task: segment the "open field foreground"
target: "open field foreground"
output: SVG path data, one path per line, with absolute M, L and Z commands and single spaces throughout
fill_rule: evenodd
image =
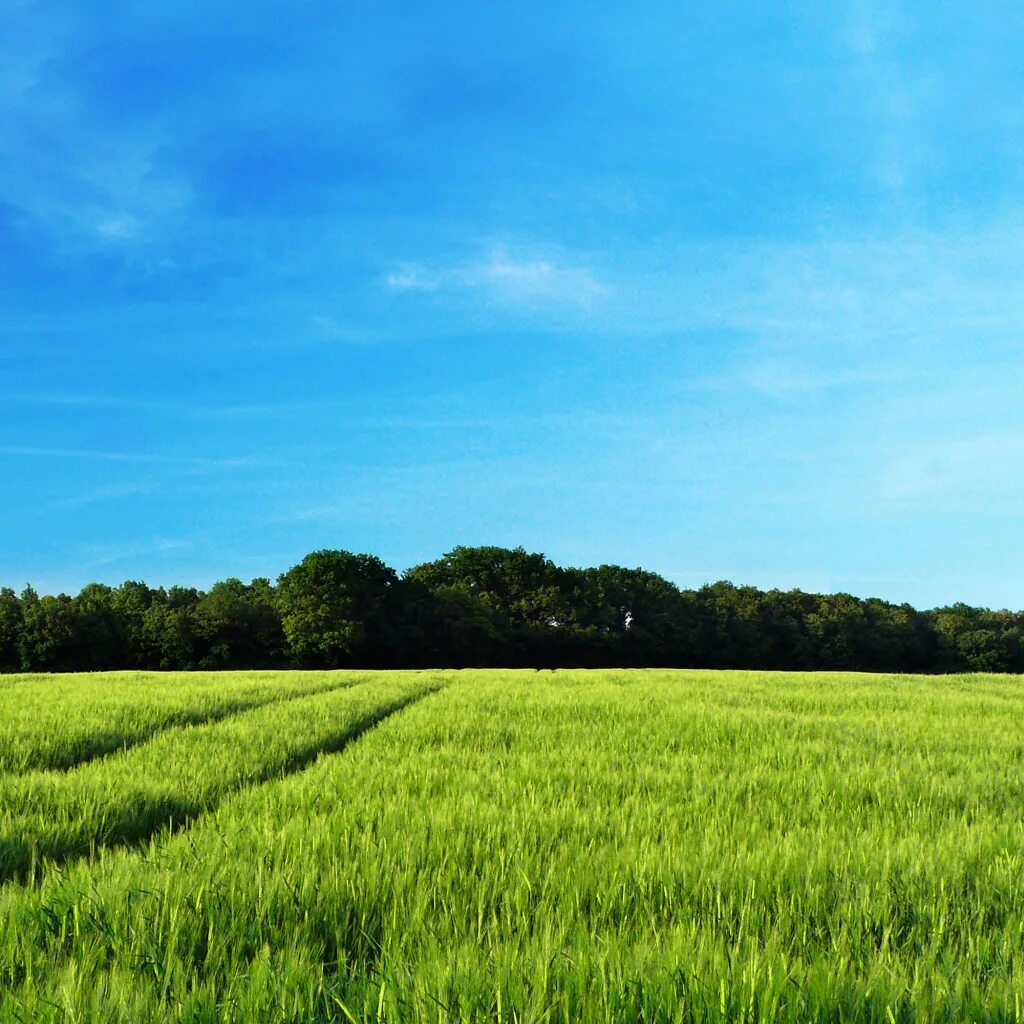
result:
M 1024 682 L 1008 675 L 933 678 L 680 671 L 268 673 L 0 677 L 0 1022 L 545 1022 L 1010 1022 L 1024 1019 Z

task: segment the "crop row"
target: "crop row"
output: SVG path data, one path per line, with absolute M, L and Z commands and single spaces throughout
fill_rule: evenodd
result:
M 64 769 L 145 741 L 163 729 L 212 721 L 279 700 L 349 685 L 365 675 L 334 672 L 276 673 L 269 672 L 209 673 L 125 673 L 42 676 L 0 676 L 0 772 L 16 772 L 37 769 Z
M 65 772 L 38 772 L 0 777 L 0 882 L 33 875 L 52 863 L 83 856 L 98 848 L 139 841 L 164 828 L 176 828 L 212 808 L 229 792 L 279 776 L 309 763 L 317 754 L 339 750 L 358 732 L 398 708 L 431 684 L 427 678 L 379 678 L 372 682 L 277 702 L 211 724 L 165 730 L 145 744 Z

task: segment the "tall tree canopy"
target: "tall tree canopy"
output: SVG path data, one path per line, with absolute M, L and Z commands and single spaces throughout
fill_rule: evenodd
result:
M 398 584 L 398 575 L 375 556 L 344 551 L 321 550 L 310 554 L 278 579 L 278 600 L 284 636 L 295 659 L 304 665 L 323 666 L 354 664 L 363 659 L 374 660 L 374 642 L 386 636 L 389 596 Z

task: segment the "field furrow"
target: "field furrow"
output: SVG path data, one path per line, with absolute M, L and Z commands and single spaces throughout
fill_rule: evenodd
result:
M 161 829 L 178 829 L 215 806 L 227 793 L 299 770 L 321 754 L 338 751 L 368 727 L 397 710 L 435 684 L 418 677 L 383 679 L 275 702 L 208 725 L 168 729 L 140 746 L 62 773 L 40 772 L 0 777 L 0 882 L 32 878 L 51 864 L 86 855 L 98 848 L 141 841 Z
M 338 672 L 305 672 L 301 673 L 247 672 L 226 676 L 216 673 L 121 673 L 39 677 L 7 677 L 0 694 L 0 773 L 66 769 L 142 743 L 166 729 L 212 722 L 277 701 L 347 686 L 367 677 L 363 674 Z

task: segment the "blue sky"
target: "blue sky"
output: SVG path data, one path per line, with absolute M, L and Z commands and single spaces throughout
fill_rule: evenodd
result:
M 1014 3 L 568 3 L 120 4 L 5 1 L 0 18 L 0 584 L 73 591 L 89 580 L 206 584 L 229 575 L 273 577 L 316 547 L 374 551 L 400 570 L 463 543 L 523 544 L 566 564 L 640 564 L 691 587 L 716 579 L 881 596 L 928 606 L 955 600 L 1024 608 L 1024 547 L 1018 542 L 1024 487 L 1024 64 L 1018 59 L 1024 9 Z

